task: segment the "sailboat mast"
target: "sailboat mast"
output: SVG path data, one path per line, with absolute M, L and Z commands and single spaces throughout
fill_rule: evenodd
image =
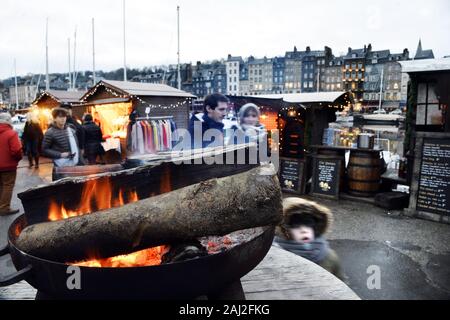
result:
M 77 35 L 77 27 L 75 27 L 74 38 L 74 49 L 73 66 L 73 76 L 72 85 L 72 89 L 75 89 L 76 87 L 76 80 L 77 76 L 76 67 L 76 57 Z
M 126 4 L 125 0 L 123 0 L 123 43 L 124 55 L 123 53 L 124 61 L 124 80 L 126 83 L 127 79 L 127 71 L 126 52 Z
M 19 109 L 18 91 L 17 72 L 16 63 L 16 59 L 14 59 L 14 66 L 15 82 L 15 98 L 16 110 Z
M 92 20 L 92 43 L 93 65 L 93 87 L 96 83 L 96 74 L 95 57 L 95 21 L 93 17 Z
M 70 38 L 68 38 L 68 60 L 69 74 L 68 72 L 69 78 L 69 89 L 73 88 L 72 87 L 72 80 L 71 63 L 71 47 Z
M 177 6 L 177 40 L 178 44 L 177 57 L 178 61 L 177 68 L 177 75 L 178 85 L 178 89 L 181 90 L 181 80 L 180 61 L 180 16 L 179 11 L 180 13 L 180 8 L 181 7 Z
M 48 19 L 47 17 L 46 24 L 46 90 L 49 90 L 50 88 L 49 71 L 49 67 L 48 44 Z

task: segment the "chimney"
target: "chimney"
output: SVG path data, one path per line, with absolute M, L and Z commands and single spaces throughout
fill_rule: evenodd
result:
M 367 49 L 369 52 L 372 51 L 372 46 L 370 42 Z
M 348 47 L 348 54 L 350 54 L 352 50 L 352 48 L 350 47 Z
M 307 46 L 306 48 L 306 52 L 309 53 L 311 51 L 310 46 Z
M 297 48 L 298 47 L 294 46 L 294 52 L 297 52 Z

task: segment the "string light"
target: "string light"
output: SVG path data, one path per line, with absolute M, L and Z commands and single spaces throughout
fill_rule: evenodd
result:
M 151 109 L 157 109 L 157 108 L 166 110 L 169 109 L 175 109 L 179 108 L 183 106 L 187 103 L 191 103 L 192 99 L 192 98 L 188 97 L 183 100 L 185 101 L 178 101 L 178 102 L 166 105 L 165 103 L 164 105 L 158 104 L 153 104 L 146 101 L 140 98 L 139 96 L 133 95 L 120 94 L 113 90 L 107 87 L 101 82 L 99 82 L 94 88 L 83 97 L 82 102 L 86 102 L 88 98 L 94 95 L 99 87 L 102 86 L 109 93 L 116 97 L 121 98 L 129 98 L 137 100 Z

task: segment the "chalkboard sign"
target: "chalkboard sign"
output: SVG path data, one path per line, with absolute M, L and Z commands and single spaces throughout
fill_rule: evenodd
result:
M 423 144 L 418 193 L 417 198 L 417 210 L 429 212 L 442 215 L 450 215 L 450 139 L 439 139 L 425 138 Z
M 300 194 L 304 194 L 305 187 L 304 178 L 304 172 L 305 164 L 304 160 L 285 158 L 280 158 L 280 163 L 279 178 L 282 190 L 285 192 Z
M 332 158 L 334 157 L 322 156 L 318 155 L 313 157 L 313 167 L 312 186 L 311 193 L 317 195 L 328 197 L 336 199 L 339 197 L 340 176 L 342 159 Z

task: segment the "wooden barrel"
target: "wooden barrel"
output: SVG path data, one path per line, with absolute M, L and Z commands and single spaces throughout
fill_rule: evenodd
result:
M 374 196 L 379 190 L 381 179 L 381 171 L 382 173 L 380 154 L 379 152 L 368 151 L 352 150 L 350 154 L 349 164 L 347 168 L 348 176 L 348 192 L 354 196 L 367 197 Z

